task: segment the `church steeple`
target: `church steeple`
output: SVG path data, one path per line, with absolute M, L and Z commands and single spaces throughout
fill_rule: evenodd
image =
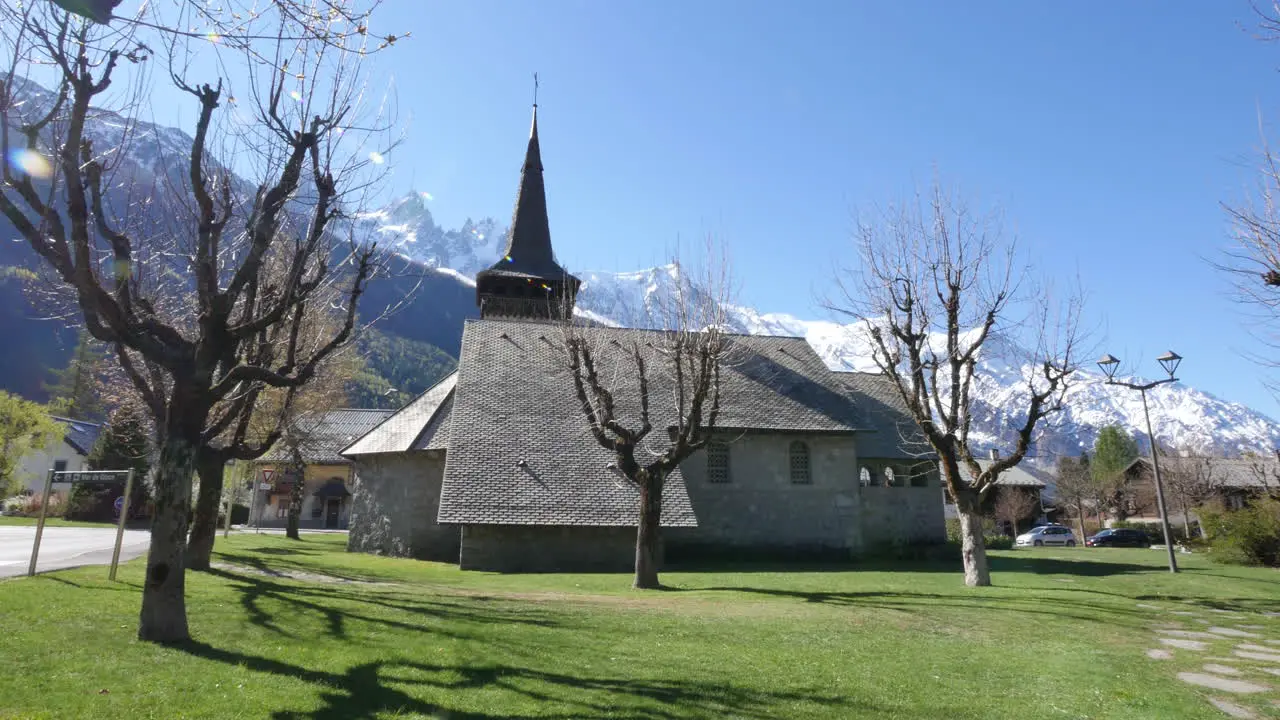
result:
M 477 298 L 482 318 L 503 316 L 545 319 L 562 319 L 571 309 L 580 281 L 565 271 L 555 260 L 551 242 L 537 123 L 537 105 L 535 96 L 532 124 L 513 216 L 503 257 L 491 267 L 477 274 Z

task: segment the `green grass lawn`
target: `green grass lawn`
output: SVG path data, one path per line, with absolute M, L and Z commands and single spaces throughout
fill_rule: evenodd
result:
M 117 525 L 113 523 L 79 521 L 69 521 L 59 517 L 47 517 L 45 526 L 74 527 L 113 528 Z M 0 526 L 35 526 L 39 523 L 37 517 L 0 516 Z
M 1163 552 L 1132 550 L 1029 550 L 994 553 L 994 588 L 965 589 L 956 565 L 945 563 L 822 566 L 786 572 L 764 567 L 664 573 L 670 591 L 635 593 L 625 575 L 506 575 L 463 573 L 448 565 L 345 554 L 342 535 L 306 535 L 300 543 L 274 535 L 239 534 L 218 542 L 215 561 L 237 567 L 188 575 L 188 605 L 194 642 L 184 647 L 158 647 L 135 640 L 142 562 L 122 565 L 119 583 L 108 583 L 100 566 L 0 582 L 0 717 L 417 718 L 605 717 L 626 718 L 1222 718 L 1207 699 L 1223 696 L 1263 717 L 1280 717 L 1280 676 L 1266 683 L 1275 690 L 1245 697 L 1194 687 L 1175 678 L 1232 646 L 1200 653 L 1175 649 L 1173 660 L 1148 660 L 1146 650 L 1159 647 L 1155 626 L 1257 625 L 1256 634 L 1279 640 L 1280 583 L 1277 571 L 1213 565 L 1201 557 L 1180 557 L 1187 571 L 1175 577 L 1162 570 Z M 329 582 L 301 581 L 280 574 L 326 573 Z

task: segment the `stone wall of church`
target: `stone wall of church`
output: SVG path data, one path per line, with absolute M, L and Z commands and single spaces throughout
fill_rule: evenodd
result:
M 706 450 L 699 451 L 682 463 L 681 470 L 699 526 L 695 528 L 672 528 L 662 531 L 673 554 L 679 549 L 704 548 L 774 551 L 859 551 L 861 544 L 857 449 L 854 436 L 781 433 L 751 433 L 724 438 L 729 442 L 729 482 L 710 482 Z M 792 442 L 800 441 L 808 448 L 808 483 L 802 474 L 793 477 L 791 464 Z
M 459 557 L 459 530 L 457 526 L 441 525 L 436 522 L 444 467 L 444 453 L 438 450 L 361 456 L 356 460 L 348 550 L 437 561 L 457 562 Z
M 528 526 L 507 525 L 466 525 L 461 530 L 460 569 L 499 572 L 628 572 L 634 569 L 636 528 L 632 527 Z
M 866 549 L 895 545 L 940 543 L 945 541 L 946 534 L 941 489 L 936 486 L 930 488 L 912 487 L 862 487 L 864 516 L 863 521 L 863 542 Z

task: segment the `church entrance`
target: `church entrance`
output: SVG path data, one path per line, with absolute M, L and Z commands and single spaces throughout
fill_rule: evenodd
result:
M 327 529 L 337 529 L 339 525 L 340 510 L 342 501 L 341 498 L 327 498 L 326 503 L 325 522 L 324 527 Z

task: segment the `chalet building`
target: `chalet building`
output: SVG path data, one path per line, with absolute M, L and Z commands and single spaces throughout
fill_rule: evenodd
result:
M 1280 497 L 1280 461 L 1270 458 L 1162 457 L 1160 461 L 1162 478 L 1164 482 L 1166 506 L 1172 522 L 1181 523 L 1184 512 L 1194 521 L 1195 507 L 1206 504 L 1215 504 L 1227 510 L 1241 509 L 1253 499 L 1266 496 Z M 1129 520 L 1137 522 L 1159 522 L 1159 517 L 1152 465 L 1149 458 L 1141 457 L 1133 461 L 1125 470 Z
M 293 469 L 292 448 L 285 442 L 278 443 L 253 465 L 249 524 L 258 527 L 286 527 L 292 489 L 297 482 L 305 483 L 299 524 L 302 529 L 346 529 L 350 522 L 351 500 L 352 462 L 338 452 L 395 412 L 373 409 L 337 409 L 304 415 L 295 422 L 294 435 L 304 469 L 300 475 Z
M 30 492 L 43 492 L 48 471 L 75 471 L 88 469 L 87 459 L 102 429 L 102 424 L 57 416 L 50 416 L 63 430 L 62 439 L 42 449 L 32 450 L 23 455 L 16 470 L 18 477 L 22 478 Z M 65 493 L 71 489 L 71 483 L 54 483 L 52 491 Z
M 569 314 L 580 283 L 553 257 L 535 111 L 514 216 L 503 259 L 476 276 L 476 292 L 481 318 L 465 324 L 457 370 L 341 451 L 355 466 L 349 550 L 453 562 L 465 569 L 512 571 L 626 570 L 633 564 L 639 494 L 613 470 L 614 457 L 593 440 L 569 379 L 556 356 L 558 325 Z M 856 553 L 882 545 L 941 542 L 945 536 L 941 496 L 935 464 L 919 461 L 919 447 L 905 447 L 915 429 L 888 382 L 875 374 L 832 372 L 801 337 L 733 336 L 735 361 L 723 369 L 720 417 L 715 441 L 686 460 L 666 481 L 662 505 L 663 538 L 668 556 L 680 550 L 713 549 L 738 553 L 823 550 Z M 647 346 L 644 329 L 593 328 L 601 347 Z M 654 428 L 674 426 L 670 411 L 654 403 Z

